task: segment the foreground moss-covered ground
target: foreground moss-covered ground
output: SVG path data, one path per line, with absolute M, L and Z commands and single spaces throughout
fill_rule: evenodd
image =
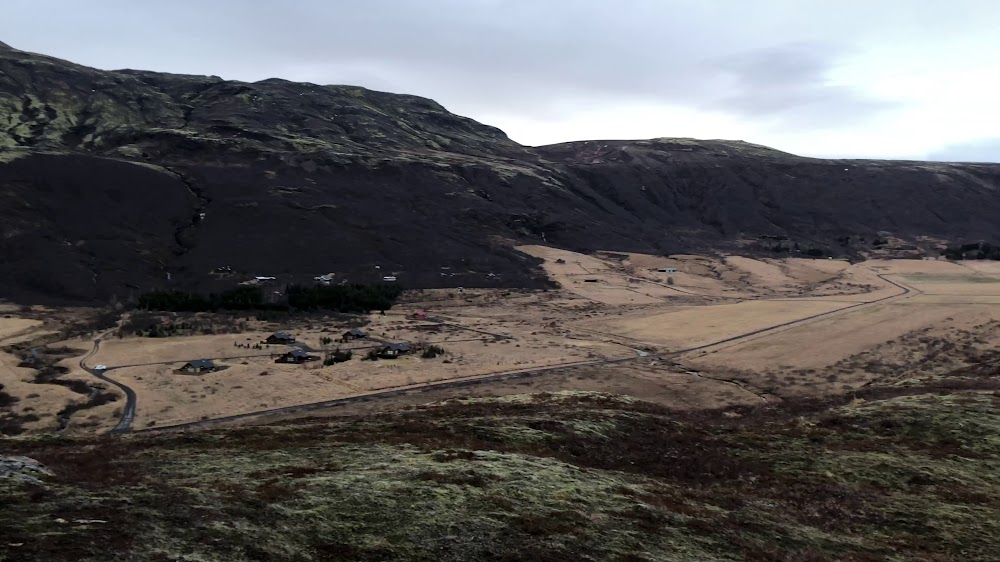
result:
M 631 399 L 592 394 L 556 394 L 449 402 L 405 412 L 365 418 L 309 421 L 263 427 L 79 441 L 23 439 L 0 441 L 2 453 L 28 455 L 46 464 L 56 474 L 45 487 L 0 481 L 0 560 L 220 560 L 458 560 L 764 560 L 996 560 L 1000 547 L 1000 400 L 994 378 L 978 376 L 945 386 L 872 388 L 851 397 L 713 412 L 679 413 Z

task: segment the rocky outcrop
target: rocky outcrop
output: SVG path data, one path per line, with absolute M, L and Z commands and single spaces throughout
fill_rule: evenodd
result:
M 40 485 L 44 484 L 42 478 L 53 476 L 53 473 L 43 465 L 37 461 L 28 457 L 20 456 L 0 456 L 0 479 L 5 479 L 12 480 L 16 482 Z

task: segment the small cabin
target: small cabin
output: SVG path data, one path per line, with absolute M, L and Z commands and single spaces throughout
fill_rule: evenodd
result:
M 663 268 L 658 268 L 657 271 L 661 273 L 677 273 L 677 268 L 671 267 L 661 267 Z
M 289 334 L 285 332 L 276 332 L 266 338 L 265 343 L 270 344 L 282 344 L 286 345 L 291 344 L 296 342 L 295 338 Z
M 220 368 L 212 361 L 207 359 L 203 359 L 201 360 L 196 360 L 188 362 L 179 369 L 180 372 L 191 374 L 199 374 L 209 372 L 214 372 Z
M 368 336 L 365 332 L 358 328 L 353 328 L 345 332 L 341 337 L 341 341 L 345 343 L 351 341 L 358 339 L 364 339 L 368 337 Z
M 409 354 L 411 351 L 410 345 L 403 343 L 390 343 L 379 350 L 379 357 L 385 359 L 394 359 L 401 355 Z
M 310 355 L 306 352 L 300 349 L 294 349 L 278 357 L 274 362 L 283 363 L 292 363 L 299 364 L 320 359 L 318 356 Z

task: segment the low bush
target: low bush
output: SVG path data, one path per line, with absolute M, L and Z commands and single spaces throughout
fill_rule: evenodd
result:
M 345 352 L 338 349 L 333 352 L 334 353 L 328 355 L 324 361 L 324 365 L 328 365 L 327 366 L 339 363 L 350 361 L 353 357 L 353 352 L 349 350 Z
M 444 355 L 446 353 L 445 349 L 439 346 L 435 345 L 431 345 L 424 349 L 421 355 L 422 358 L 429 359 L 435 358 L 440 355 Z

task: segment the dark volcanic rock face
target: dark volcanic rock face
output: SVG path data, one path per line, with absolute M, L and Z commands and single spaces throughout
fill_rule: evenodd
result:
M 452 114 L 431 100 L 346 86 L 320 86 L 273 79 L 251 84 L 206 77 L 138 71 L 99 71 L 52 58 L 0 47 L 0 254 L 7 275 L 0 277 L 0 297 L 94 301 L 155 288 L 216 289 L 253 275 L 274 275 L 288 282 L 331 272 L 353 281 L 373 281 L 393 272 L 405 286 L 540 286 L 533 261 L 511 249 L 513 243 L 546 243 L 578 250 L 669 252 L 738 248 L 737 242 L 777 235 L 843 253 L 857 253 L 882 230 L 902 239 L 998 239 L 1000 166 L 987 165 L 807 159 L 742 142 L 665 139 L 631 142 L 591 141 L 536 148 L 520 147 L 497 129 Z M 222 265 L 235 269 L 235 278 L 220 279 L 211 272 Z

